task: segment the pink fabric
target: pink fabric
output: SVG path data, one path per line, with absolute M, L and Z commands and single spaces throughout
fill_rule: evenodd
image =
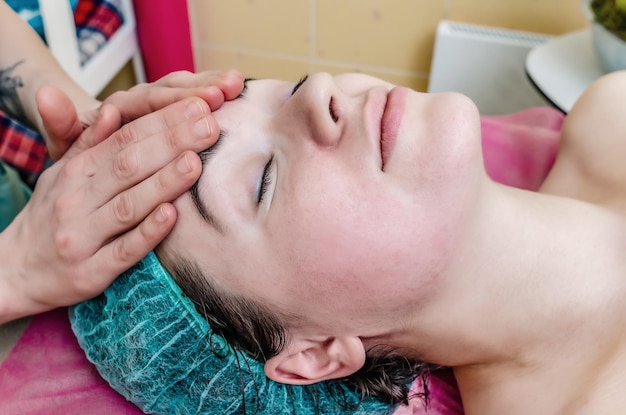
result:
M 427 407 L 425 407 L 420 399 L 414 399 L 410 400 L 410 405 L 400 407 L 395 411 L 393 415 L 463 415 L 464 413 L 458 388 L 453 374 L 451 370 L 441 370 L 431 376 L 429 382 L 430 399 Z M 414 382 L 411 392 L 416 394 L 422 390 L 423 385 L 419 382 Z
M 87 361 L 70 329 L 66 309 L 60 309 L 35 317 L 10 353 L 0 366 L 0 414 L 23 415 L 71 415 L 86 414 L 95 415 L 106 414 L 137 415 L 141 413 L 137 408 L 115 392 L 101 379 L 91 364 Z M 558 145 L 559 133 L 564 117 L 560 112 L 549 108 L 535 108 L 508 116 L 482 118 L 484 156 L 487 171 L 492 178 L 506 184 L 532 190 L 537 189 L 551 168 L 555 158 Z M 451 371 L 441 371 L 433 376 L 430 384 L 431 398 L 430 408 L 426 410 L 418 399 L 412 399 L 410 407 L 400 407 L 394 415 L 463 415 L 460 395 Z
M 481 118 L 483 156 L 485 160 L 485 167 L 488 174 L 494 181 L 512 186 L 529 190 L 537 190 L 550 170 L 555 160 L 558 149 L 560 131 L 564 118 L 563 113 L 554 109 L 545 107 L 536 107 L 510 115 L 486 117 Z
M 134 0 L 134 8 L 136 16 L 138 39 L 143 58 L 147 81 L 152 82 L 173 71 L 182 70 L 194 71 L 194 65 L 187 5 L 187 0 Z
M 141 411 L 110 388 L 87 360 L 71 330 L 66 309 L 62 308 L 34 317 L 31 322 L 10 353 L 0 366 L 0 415 L 84 415 L 142 415 Z

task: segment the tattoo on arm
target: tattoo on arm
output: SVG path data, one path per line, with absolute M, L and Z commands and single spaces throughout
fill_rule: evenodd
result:
M 0 69 L 0 107 L 13 117 L 20 120 L 26 120 L 25 112 L 19 98 L 17 88 L 23 87 L 23 82 L 20 76 L 15 76 L 11 73 L 15 70 L 15 68 L 24 62 L 24 60 L 21 60 L 9 67 L 4 69 Z

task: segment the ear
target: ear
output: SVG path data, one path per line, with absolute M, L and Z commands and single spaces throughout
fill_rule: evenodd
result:
M 288 348 L 280 354 L 268 360 L 265 364 L 265 373 L 271 379 L 277 382 L 298 385 L 312 384 L 321 381 L 349 376 L 360 369 L 365 361 L 365 349 L 360 337 L 347 337 L 328 338 L 320 340 L 293 339 Z

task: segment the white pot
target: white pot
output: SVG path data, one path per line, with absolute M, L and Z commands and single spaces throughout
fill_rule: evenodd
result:
M 609 72 L 626 69 L 626 42 L 607 30 L 605 27 L 596 22 L 592 22 L 592 38 L 595 51 L 598 58 L 605 71 Z
M 626 69 L 626 41 L 624 41 L 609 31 L 599 23 L 595 22 L 593 12 L 590 6 L 591 0 L 581 0 L 581 7 L 586 17 L 590 20 L 591 24 L 592 37 L 594 49 L 599 61 L 606 72 L 610 72 Z

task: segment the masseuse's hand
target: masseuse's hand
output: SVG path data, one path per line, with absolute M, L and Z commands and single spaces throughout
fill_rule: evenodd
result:
M 41 175 L 30 201 L 6 230 L 0 234 L 2 268 L 0 272 L 0 322 L 78 302 L 96 295 L 103 291 L 115 277 L 138 261 L 159 243 L 171 229 L 176 219 L 176 210 L 170 202 L 188 189 L 200 175 L 201 163 L 196 152 L 208 147 L 216 141 L 219 129 L 206 102 L 198 98 L 188 98 L 123 126 L 94 147 L 83 151 L 72 146 L 64 156 Z M 98 121 L 85 131 L 86 141 L 99 140 L 116 129 L 120 121 L 120 113 L 115 107 L 106 105 L 102 109 Z
M 240 72 L 232 70 L 227 72 L 209 71 L 198 73 L 183 71 L 173 72 L 152 83 L 139 84 L 126 91 L 115 92 L 102 103 L 113 105 L 120 111 L 123 124 L 160 109 L 179 100 L 193 96 L 199 97 L 206 101 L 212 110 L 219 108 L 225 100 L 231 100 L 241 93 L 243 86 L 243 76 Z M 83 104 L 89 108 L 77 108 L 67 95 L 57 89 L 49 87 L 39 89 L 37 96 L 37 104 L 43 123 L 49 154 L 53 160 L 58 160 L 87 127 L 93 124 L 99 115 L 101 107 L 97 100 Z M 94 143 L 83 143 L 81 148 L 88 148 Z

